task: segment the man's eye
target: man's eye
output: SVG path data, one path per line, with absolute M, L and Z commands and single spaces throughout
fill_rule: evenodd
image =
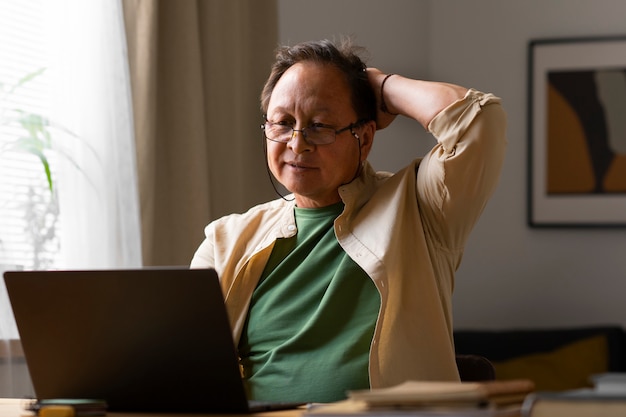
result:
M 292 125 L 292 123 L 288 121 L 279 121 L 277 122 L 273 122 L 273 124 L 286 127 L 291 127 Z
M 310 127 L 314 129 L 327 128 L 332 128 L 328 125 L 323 123 L 313 123 Z

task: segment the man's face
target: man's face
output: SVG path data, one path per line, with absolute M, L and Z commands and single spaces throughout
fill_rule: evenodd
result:
M 297 206 L 304 208 L 323 207 L 339 202 L 338 187 L 352 180 L 362 160 L 366 158 L 370 148 L 373 134 L 367 126 L 353 129 L 361 138 L 361 145 L 349 130 L 337 134 L 335 142 L 327 145 L 313 145 L 306 142 L 301 132 L 296 132 L 289 143 L 281 143 L 267 140 L 268 162 L 271 171 L 276 178 L 286 189 L 295 194 Z M 303 129 L 318 123 L 332 127 L 336 130 L 357 122 L 357 116 L 352 106 L 350 91 L 342 73 L 335 66 L 302 61 L 290 67 L 279 80 L 273 91 L 268 105 L 267 118 L 269 122 L 290 124 L 296 130 Z M 358 146 L 363 146 L 360 156 Z M 368 130 L 364 136 L 362 130 Z

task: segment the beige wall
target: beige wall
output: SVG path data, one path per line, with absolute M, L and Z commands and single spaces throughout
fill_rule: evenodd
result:
M 527 44 L 530 39 L 550 37 L 574 37 L 626 33 L 626 2 L 618 0 L 532 0 L 521 2 L 498 0 L 316 0 L 279 0 L 279 40 L 290 43 L 301 40 L 328 37 L 341 33 L 354 35 L 359 43 L 369 48 L 372 56 L 370 63 L 387 71 L 453 82 L 493 92 L 502 97 L 509 117 L 509 147 L 501 184 L 470 240 L 463 264 L 458 274 L 455 294 L 456 328 L 544 327 L 604 323 L 616 323 L 626 326 L 626 229 L 600 230 L 537 230 L 526 227 L 526 157 L 527 135 L 526 93 Z M 416 124 L 405 122 L 378 136 L 371 160 L 378 169 L 396 169 L 433 142 L 418 134 Z

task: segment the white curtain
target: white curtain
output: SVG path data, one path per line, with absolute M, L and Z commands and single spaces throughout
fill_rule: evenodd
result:
M 58 101 L 56 119 L 76 135 L 67 137 L 73 163 L 61 158 L 63 169 L 60 179 L 60 207 L 62 234 L 61 244 L 64 254 L 64 268 L 84 268 L 139 267 L 141 263 L 140 227 L 132 107 L 125 32 L 121 0 L 57 0 L 53 10 L 55 27 L 50 32 L 55 38 L 52 53 L 56 91 L 54 95 Z
M 138 267 L 142 265 L 133 119 L 126 42 L 121 0 L 55 0 L 45 2 L 50 24 L 48 35 L 54 103 L 50 118 L 73 133 L 58 136 L 61 145 L 58 150 L 70 158 L 58 157 L 54 161 L 59 170 L 55 183 L 58 188 L 60 208 L 60 229 L 62 257 L 60 268 L 79 269 Z M 0 396 L 20 397 L 34 395 L 21 349 L 15 337 L 14 321 L 5 294 L 0 294 Z

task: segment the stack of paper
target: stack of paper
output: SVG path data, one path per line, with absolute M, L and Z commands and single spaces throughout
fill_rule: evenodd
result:
M 592 376 L 595 391 L 601 395 L 615 395 L 623 397 L 626 397 L 626 373 L 605 373 Z
M 594 387 L 560 392 L 537 392 L 527 398 L 522 406 L 522 416 L 527 417 L 551 417 L 556 416 L 579 417 L 626 417 L 626 373 L 607 373 L 593 376 Z
M 349 393 L 348 400 L 340 402 L 311 407 L 304 415 L 329 417 L 350 415 L 377 416 L 510 416 L 519 415 L 521 405 L 524 399 L 534 388 L 533 381 L 521 380 L 478 382 L 441 382 L 409 381 L 391 388 L 355 391 Z

